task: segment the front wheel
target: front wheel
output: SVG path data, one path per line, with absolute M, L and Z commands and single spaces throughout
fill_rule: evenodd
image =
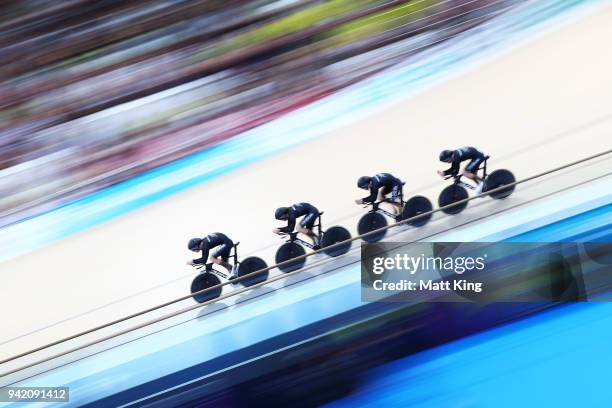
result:
M 447 186 L 440 194 L 438 201 L 439 206 L 444 213 L 452 215 L 457 214 L 464 210 L 467 206 L 468 202 L 466 201 L 458 204 L 452 205 L 453 204 L 468 198 L 468 194 L 465 188 L 459 185 L 453 184 L 454 185 Z
M 263 269 L 267 268 L 267 265 L 263 259 L 256 257 L 249 257 L 240 262 L 238 272 L 238 277 L 241 277 Z M 239 281 L 239 283 L 246 287 L 249 287 L 267 280 L 270 271 L 265 271 L 246 278 Z
M 497 199 L 502 199 L 507 197 L 512 194 L 515 188 L 514 181 L 515 183 L 515 178 L 513 174 L 509 171 L 504 169 L 500 169 L 493 172 L 486 179 L 483 191 L 489 191 L 500 187 L 508 184 L 512 184 L 512 185 L 489 194 L 492 198 Z
M 216 276 L 211 273 L 202 273 L 197 276 L 192 282 L 191 287 L 191 294 L 219 285 L 221 283 L 220 279 Z M 194 300 L 199 303 L 203 303 L 213 299 L 217 298 L 221 295 L 222 291 L 222 287 L 219 286 L 211 290 L 208 290 L 202 293 L 199 293 L 193 296 Z
M 410 226 L 419 227 L 425 225 L 432 217 L 431 211 L 434 209 L 429 199 L 423 196 L 416 196 L 411 198 L 406 202 L 402 211 L 402 220 L 410 219 L 417 216 L 421 214 L 428 213 L 428 214 L 407 222 Z
M 335 257 L 344 254 L 349 251 L 351 246 L 351 242 L 346 243 L 330 249 L 325 248 L 344 241 L 349 240 L 351 236 L 348 230 L 343 227 L 339 226 L 335 226 L 326 230 L 323 234 L 321 241 L 321 247 L 323 248 L 323 252 L 329 256 Z
M 358 227 L 358 231 L 359 235 L 363 235 L 370 232 L 374 231 L 387 226 L 388 225 L 386 219 L 382 214 L 375 212 L 368 212 L 359 220 Z M 382 239 L 386 234 L 387 230 L 385 228 L 384 230 L 371 234 L 363 238 L 364 241 L 369 242 L 376 242 Z
M 291 259 L 305 255 L 305 249 L 300 245 L 294 242 L 286 242 L 277 250 L 275 258 L 275 262 L 278 264 L 291 260 Z M 303 257 L 293 261 L 285 264 L 278 267 L 281 271 L 286 273 L 294 271 L 299 269 L 303 267 L 306 261 L 307 260 Z

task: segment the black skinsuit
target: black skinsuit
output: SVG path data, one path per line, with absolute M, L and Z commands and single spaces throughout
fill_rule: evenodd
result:
M 219 248 L 213 253 L 213 257 L 221 257 L 226 263 L 229 258 L 231 250 L 233 246 L 233 241 L 224 234 L 217 232 L 210 234 L 203 238 L 204 243 L 202 251 L 202 257 L 198 259 L 194 259 L 193 262 L 195 264 L 206 264 L 209 256 L 209 251 L 217 246 Z
M 475 173 L 480 165 L 484 160 L 485 156 L 481 151 L 473 147 L 467 146 L 458 149 L 454 151 L 453 158 L 450 168 L 444 171 L 444 175 L 457 175 L 459 171 L 460 167 L 460 163 L 467 160 L 471 160 L 466 167 L 465 170 L 471 173 Z
M 401 180 L 388 173 L 381 173 L 374 176 L 371 180 L 372 184 L 370 188 L 370 195 L 362 199 L 363 203 L 373 202 L 377 199 L 380 189 L 382 189 L 382 194 L 384 195 L 392 193 L 392 199 L 395 201 L 402 191 L 402 184 Z
M 319 214 L 318 209 L 312 205 L 308 203 L 298 203 L 289 207 L 288 214 L 288 225 L 284 227 L 278 229 L 282 232 L 287 233 L 293 232 L 295 227 L 296 219 L 302 216 L 304 216 L 300 223 L 303 228 L 312 229 L 315 222 Z

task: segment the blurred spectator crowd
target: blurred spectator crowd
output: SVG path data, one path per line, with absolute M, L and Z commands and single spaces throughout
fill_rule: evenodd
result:
M 416 56 L 422 51 L 476 25 L 517 4 L 518 0 L 424 0 L 400 1 L 354 0 L 141 0 L 135 3 L 118 0 L 4 0 L 0 5 L 0 155 L 0 226 L 14 222 L 211 146 Z

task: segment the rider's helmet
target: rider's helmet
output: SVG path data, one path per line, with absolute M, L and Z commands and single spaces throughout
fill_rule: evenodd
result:
M 286 218 L 288 213 L 289 208 L 287 207 L 280 207 L 275 210 L 275 218 L 278 220 L 282 220 Z
M 439 158 L 439 160 L 443 162 L 450 162 L 452 158 L 453 152 L 452 150 L 444 150 L 440 153 Z
M 202 244 L 202 239 L 198 238 L 193 238 L 189 240 L 188 244 L 188 248 L 190 251 L 197 252 L 200 248 L 201 242 Z
M 367 189 L 371 180 L 371 177 L 367 176 L 361 176 L 358 180 L 357 184 L 358 188 L 363 189 Z

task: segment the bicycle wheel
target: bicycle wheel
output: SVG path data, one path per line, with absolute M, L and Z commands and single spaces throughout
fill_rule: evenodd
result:
M 300 245 L 294 242 L 287 242 L 277 249 L 275 260 L 278 265 L 281 263 L 303 255 L 306 253 L 304 248 Z M 278 267 L 281 271 L 286 273 L 294 271 L 304 266 L 306 260 L 305 258 L 301 258 Z
M 387 226 L 388 225 L 386 219 L 383 215 L 376 212 L 368 212 L 359 220 L 358 227 L 358 231 L 359 235 L 365 234 Z M 380 240 L 386 235 L 387 229 L 374 233 L 363 238 L 364 241 L 369 242 L 375 242 Z
M 485 181 L 485 185 L 483 191 L 493 190 L 504 185 L 514 183 L 515 179 L 514 175 L 509 171 L 504 169 L 500 169 L 493 172 L 489 175 Z M 507 197 L 512 194 L 515 188 L 515 185 L 511 185 L 506 188 L 503 188 L 499 190 L 489 194 L 489 196 L 495 199 L 502 199 Z
M 462 200 L 468 199 L 468 193 L 464 187 L 452 184 L 441 191 L 438 201 L 439 207 L 445 207 Z M 441 209 L 444 213 L 453 215 L 459 213 L 464 210 L 467 206 L 468 202 L 464 202 L 447 208 Z
M 219 278 L 211 273 L 202 273 L 197 276 L 192 282 L 191 287 L 191 292 L 192 294 L 200 291 L 220 284 L 221 282 Z M 222 291 L 222 287 L 219 287 L 212 290 L 207 291 L 193 296 L 194 300 L 199 303 L 203 303 L 210 300 L 217 298 L 221 295 Z
M 339 226 L 335 226 L 326 230 L 323 234 L 321 241 L 321 246 L 325 254 L 329 256 L 335 257 L 344 254 L 349 251 L 351 246 L 351 242 L 344 244 L 338 246 L 330 249 L 325 249 L 325 248 L 340 242 L 345 241 L 351 238 L 349 231 L 343 227 Z
M 238 277 L 241 277 L 262 269 L 265 269 L 267 266 L 266 262 L 262 259 L 258 257 L 248 257 L 240 262 L 238 272 Z M 240 280 L 239 283 L 244 286 L 247 287 L 257 284 L 266 280 L 269 275 L 269 271 L 259 273 L 247 278 Z
M 432 211 L 433 208 L 430 200 L 423 196 L 416 196 L 411 198 L 406 202 L 402 211 L 402 220 L 410 219 L 420 214 L 426 213 Z M 407 224 L 411 225 L 415 227 L 419 227 L 425 225 L 431 218 L 433 214 L 429 214 L 407 222 Z

